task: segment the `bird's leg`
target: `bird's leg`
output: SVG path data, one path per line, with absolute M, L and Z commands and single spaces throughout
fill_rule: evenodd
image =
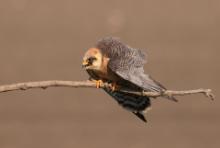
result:
M 120 86 L 119 88 L 119 84 L 118 86 L 116 82 L 112 82 L 114 83 L 111 83 L 110 88 L 112 91 L 116 91 L 119 90 Z

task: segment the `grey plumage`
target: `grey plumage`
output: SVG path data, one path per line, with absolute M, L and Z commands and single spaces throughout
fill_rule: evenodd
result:
M 92 78 L 96 80 L 102 79 L 105 82 L 111 83 L 115 83 L 120 86 L 121 89 L 113 91 L 107 88 L 104 88 L 105 92 L 106 92 L 111 96 L 124 108 L 130 111 L 146 123 L 146 120 L 143 114 L 145 110 L 149 108 L 151 104 L 149 97 L 126 93 L 119 90 L 124 89 L 131 91 L 139 91 L 139 92 L 143 91 L 162 92 L 166 90 L 161 84 L 154 80 L 148 75 L 144 73 L 144 64 L 147 62 L 145 53 L 138 49 L 132 48 L 125 44 L 120 41 L 119 39 L 111 37 L 106 37 L 100 40 L 99 40 L 94 49 L 98 49 L 102 56 L 102 63 L 105 63 L 106 57 L 107 57 L 109 61 L 105 66 L 107 70 L 107 77 L 105 76 L 101 78 L 99 74 L 104 74 L 96 71 L 98 70 L 91 69 L 87 69 L 87 71 Z M 174 98 L 167 98 L 175 101 L 177 100 Z
M 146 91 L 153 91 L 160 92 L 165 90 L 165 88 L 160 84 L 154 80 L 148 75 L 144 73 L 144 65 L 146 62 L 146 56 L 142 51 L 138 49 L 132 48 L 122 43 L 119 39 L 110 37 L 106 37 L 99 41 L 98 42 L 96 46 L 98 48 L 104 53 L 102 54 L 106 54 L 110 59 L 108 66 L 108 67 L 111 71 L 115 72 L 116 75 L 122 79 L 128 82 L 130 82 L 130 85 L 134 85 Z
M 147 62 L 145 53 L 138 49 L 132 48 L 125 44 L 120 41 L 119 39 L 110 37 L 106 37 L 98 41 L 96 47 L 101 50 L 103 54 L 110 58 L 108 65 L 109 70 L 117 75 L 119 79 L 118 83 L 122 86 L 129 89 L 133 88 L 133 91 L 149 91 L 160 92 L 166 90 L 163 86 L 154 80 L 148 75 L 144 73 L 144 64 Z M 110 95 L 123 107 L 131 111 L 142 120 L 147 121 L 143 115 L 143 111 L 147 109 L 151 105 L 149 97 L 140 96 L 129 94 L 124 93 L 119 91 L 113 92 L 106 89 L 104 90 Z

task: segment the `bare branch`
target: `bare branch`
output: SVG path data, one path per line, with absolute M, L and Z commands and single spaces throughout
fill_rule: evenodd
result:
M 49 87 L 71 87 L 76 88 L 80 87 L 95 88 L 96 86 L 97 85 L 93 82 L 89 81 L 64 81 L 53 80 L 49 81 L 45 81 L 29 82 L 19 83 L 7 85 L 4 85 L 0 86 L 0 93 L 5 92 L 19 90 L 25 90 L 35 88 L 40 88 L 45 89 Z M 178 91 L 168 90 L 161 93 L 159 92 L 135 92 L 127 90 L 123 90 L 123 89 L 119 91 L 122 91 L 128 93 L 134 94 L 147 96 L 156 98 L 157 97 L 165 97 L 178 96 L 182 96 L 186 95 L 202 93 L 203 94 L 207 97 L 212 99 L 213 101 L 214 97 L 214 96 L 211 91 L 213 90 L 209 89 L 200 89 L 192 90 Z M 102 83 L 101 88 L 107 88 L 111 86 L 108 84 L 103 84 Z

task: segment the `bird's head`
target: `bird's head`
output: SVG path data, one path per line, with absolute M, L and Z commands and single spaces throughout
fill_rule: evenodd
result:
M 90 48 L 85 54 L 83 58 L 83 61 L 82 66 L 86 68 L 86 69 L 95 70 L 100 70 L 100 69 L 102 65 L 102 60 L 103 56 L 100 50 L 96 48 Z

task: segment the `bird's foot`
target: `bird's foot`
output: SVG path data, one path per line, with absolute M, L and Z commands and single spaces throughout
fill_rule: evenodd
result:
M 100 88 L 103 84 L 104 82 L 101 80 L 95 80 L 96 86 L 96 88 Z
M 120 89 L 120 86 L 116 84 L 118 83 L 114 82 L 112 84 L 111 82 L 110 88 L 112 92 L 116 91 Z

